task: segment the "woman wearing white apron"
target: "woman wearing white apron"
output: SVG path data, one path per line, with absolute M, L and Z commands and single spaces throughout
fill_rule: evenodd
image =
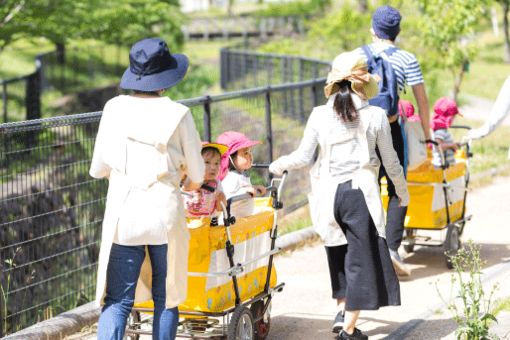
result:
M 111 99 L 105 105 L 98 132 L 90 172 L 91 177 L 109 179 L 99 258 L 96 297 L 97 303 L 103 306 L 98 325 L 98 339 L 123 339 L 126 321 L 134 302 L 154 300 L 153 339 L 174 339 L 178 321 L 177 305 L 186 298 L 188 245 L 189 236 L 185 220 L 185 213 L 179 187 L 182 174 L 186 173 L 191 182 L 190 187 L 199 187 L 204 175 L 204 164 L 201 155 L 201 143 L 189 109 L 162 95 L 165 90 L 177 84 L 183 79 L 188 67 L 188 58 L 180 54 L 170 54 L 165 42 L 157 37 L 136 42 L 130 52 L 130 67 L 125 71 L 120 84 L 122 88 L 132 90 L 131 95 L 121 95 Z
M 315 228 L 325 243 L 333 293 L 333 298 L 337 300 L 340 309 L 335 319 L 333 332 L 339 332 L 340 339 L 367 339 L 368 337 L 355 327 L 360 310 L 373 310 L 390 305 L 400 305 L 399 283 L 393 268 L 385 238 L 385 221 L 378 183 L 378 171 L 380 164 L 375 149 L 379 148 L 386 171 L 395 185 L 402 206 L 408 205 L 409 197 L 403 171 L 392 144 L 390 127 L 384 110 L 369 105 L 367 100 L 378 93 L 377 81 L 367 71 L 367 65 L 356 53 L 341 53 L 335 58 L 325 86 L 325 95 L 329 98 L 327 104 L 314 108 L 309 118 L 300 144 L 297 150 L 274 161 L 270 166 L 270 172 L 277 174 L 309 164 L 312 160 L 316 146 L 320 146 L 319 158 L 312 170 L 312 192 L 310 196 L 310 207 Z

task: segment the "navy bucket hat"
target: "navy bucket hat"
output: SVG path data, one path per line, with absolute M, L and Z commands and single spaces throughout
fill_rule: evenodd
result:
M 188 68 L 189 64 L 188 58 L 182 54 L 171 54 L 165 41 L 158 38 L 148 38 L 137 42 L 132 47 L 129 55 L 130 65 L 124 73 L 120 82 L 120 87 L 124 89 L 148 92 L 156 91 L 169 88 L 179 83 L 184 77 Z
M 400 31 L 400 25 L 401 17 L 400 12 L 396 9 L 390 6 L 382 6 L 377 8 L 372 17 L 372 27 L 376 36 L 381 39 L 395 40 Z

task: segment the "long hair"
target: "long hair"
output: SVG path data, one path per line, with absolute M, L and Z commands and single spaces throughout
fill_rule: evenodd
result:
M 351 97 L 352 90 L 351 87 L 351 82 L 347 80 L 343 80 L 338 83 L 339 89 L 338 93 L 334 100 L 334 109 L 341 119 L 345 121 L 353 121 L 357 118 L 358 114 L 354 105 L 354 103 Z

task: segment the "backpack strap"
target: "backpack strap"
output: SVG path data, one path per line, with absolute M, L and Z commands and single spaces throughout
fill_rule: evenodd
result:
M 371 50 L 368 45 L 364 45 L 361 47 L 363 51 L 367 57 L 367 63 L 369 66 L 374 58 L 374 56 Z

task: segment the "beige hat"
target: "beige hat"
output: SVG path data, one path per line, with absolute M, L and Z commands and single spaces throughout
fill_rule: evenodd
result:
M 354 92 L 359 95 L 362 99 L 367 100 L 374 97 L 378 94 L 378 86 L 379 76 L 368 73 L 368 68 L 367 64 L 359 54 L 354 52 L 346 52 L 338 55 L 333 61 L 331 70 L 328 75 L 324 92 L 325 96 L 328 97 L 339 91 L 339 83 L 343 80 L 347 80 L 351 82 L 351 87 Z

